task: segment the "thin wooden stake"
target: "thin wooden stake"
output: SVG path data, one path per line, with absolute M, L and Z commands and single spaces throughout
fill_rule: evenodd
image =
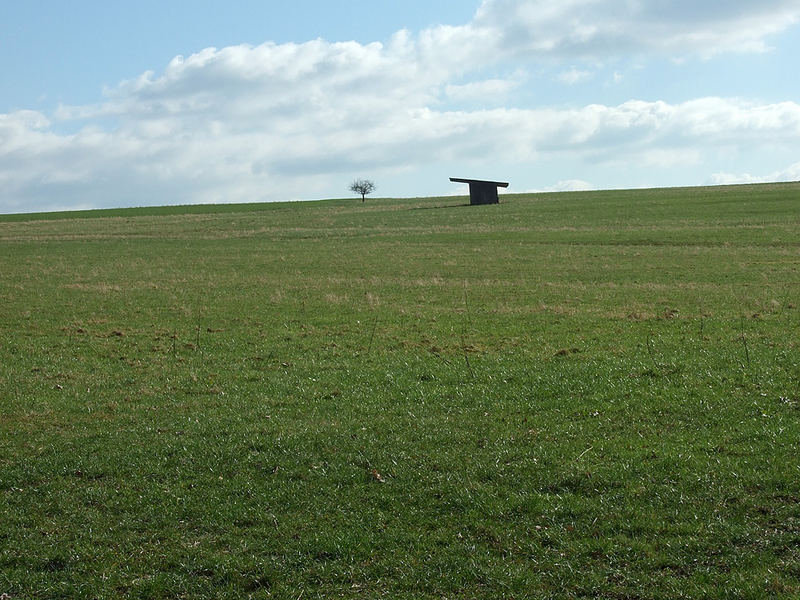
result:
M 742 315 L 740 318 L 741 337 L 744 347 L 747 366 L 750 367 L 750 360 L 748 347 L 744 327 L 744 318 Z

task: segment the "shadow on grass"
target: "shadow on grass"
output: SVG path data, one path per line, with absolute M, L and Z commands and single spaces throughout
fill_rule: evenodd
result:
M 472 205 L 469 203 L 464 203 L 460 204 L 454 204 L 431 206 L 419 206 L 411 207 L 407 210 L 424 210 L 439 209 L 452 208 L 467 207 Z

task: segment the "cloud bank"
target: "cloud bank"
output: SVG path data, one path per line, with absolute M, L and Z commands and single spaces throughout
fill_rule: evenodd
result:
M 678 103 L 632 100 L 614 105 L 522 106 L 501 102 L 513 96 L 543 60 L 562 64 L 562 83 L 571 85 L 590 78 L 590 71 L 573 66 L 577 59 L 606 60 L 633 55 L 659 55 L 681 60 L 701 60 L 726 52 L 767 52 L 769 36 L 785 30 L 800 19 L 799 2 L 786 0 L 732 1 L 723 3 L 569 0 L 562 2 L 485 0 L 467 25 L 434 27 L 417 34 L 401 30 L 385 43 L 330 42 L 320 39 L 299 43 L 207 48 L 189 56 L 175 56 L 159 74 L 149 71 L 106 90 L 95 105 L 61 106 L 51 114 L 25 110 L 0 115 L 0 212 L 22 212 L 69 207 L 264 201 L 342 195 L 344 181 L 359 175 L 409 173 L 438 164 L 478 164 L 485 159 L 518 164 L 567 156 L 591 164 L 675 167 L 700 161 L 706 153 L 750 153 L 763 144 L 792 147 L 800 135 L 800 104 L 792 101 L 767 103 L 737 98 L 705 97 Z M 773 175 L 797 177 L 796 165 Z M 716 174 L 714 181 L 736 180 L 736 176 Z M 576 173 L 581 189 L 591 187 Z

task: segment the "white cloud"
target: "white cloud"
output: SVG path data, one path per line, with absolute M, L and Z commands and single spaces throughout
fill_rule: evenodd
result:
M 710 183 L 714 185 L 726 185 L 752 183 L 762 183 L 769 180 L 763 177 L 754 176 L 746 173 L 742 174 L 718 173 L 714 173 L 710 179 Z
M 495 33 L 496 48 L 513 55 L 555 55 L 563 57 L 611 57 L 641 53 L 660 53 L 671 57 L 697 55 L 707 57 L 724 52 L 762 52 L 768 49 L 766 38 L 786 29 L 800 19 L 800 4 L 795 0 L 732 0 L 724 2 L 699 2 L 695 0 L 674 0 L 670 2 L 656 2 L 645 0 L 564 0 L 558 3 L 545 0 L 484 0 L 471 27 Z
M 581 191 L 589 191 L 596 188 L 591 183 L 578 179 L 571 179 L 569 180 L 563 180 L 556 183 L 555 185 L 540 189 L 530 190 L 534 193 L 541 192 L 558 192 Z
M 487 79 L 489 80 L 476 81 L 464 84 L 447 84 L 445 87 L 445 93 L 448 98 L 457 101 L 468 101 L 473 100 L 493 103 L 499 100 L 505 99 L 507 95 L 520 85 L 519 80 L 509 79 Z
M 71 183 L 75 193 L 93 194 L 106 201 L 124 187 L 120 201 L 144 202 L 156 196 L 159 202 L 215 202 L 277 199 L 304 192 L 315 179 L 322 188 L 327 177 L 341 173 L 419 168 L 439 162 L 475 162 L 491 155 L 496 161 L 521 162 L 568 153 L 590 161 L 665 166 L 701 160 L 701 148 L 736 147 L 752 149 L 767 141 L 793 143 L 800 135 L 800 105 L 795 103 L 757 104 L 713 97 L 682 103 L 631 101 L 615 106 L 591 105 L 573 109 L 498 109 L 469 111 L 436 110 L 427 106 L 432 95 L 412 82 L 403 90 L 390 90 L 387 82 L 350 86 L 371 74 L 371 61 L 361 67 L 357 56 L 374 52 L 373 63 L 388 60 L 378 48 L 347 49 L 332 47 L 330 54 L 314 47 L 314 58 L 279 81 L 253 74 L 270 54 L 259 48 L 207 52 L 196 62 L 213 63 L 219 77 L 233 82 L 233 87 L 209 85 L 214 79 L 192 60 L 174 64 L 167 75 L 122 84 L 97 113 L 117 113 L 120 125 L 111 132 L 89 127 L 69 136 L 50 132 L 48 119 L 37 113 L 6 115 L 0 122 L 1 151 L 0 174 L 18 207 L 26 197 L 40 199 L 58 183 Z M 289 86 L 287 78 L 324 68 L 325 76 Z M 206 77 L 209 84 L 196 83 Z
M 572 67 L 572 68 L 559 74 L 557 80 L 568 85 L 573 85 L 586 80 L 591 77 L 591 72 Z
M 734 174 L 722 172 L 713 174 L 709 182 L 716 185 L 755 183 L 780 182 L 789 182 L 800 181 L 800 162 L 796 162 L 788 167 L 765 175 L 754 175 L 747 173 Z

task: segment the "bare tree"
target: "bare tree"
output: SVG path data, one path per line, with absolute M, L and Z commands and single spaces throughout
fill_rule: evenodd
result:
M 365 196 L 370 193 L 374 191 L 376 187 L 373 181 L 364 179 L 355 179 L 351 184 L 349 188 L 353 193 L 361 194 L 363 203 L 365 200 Z

